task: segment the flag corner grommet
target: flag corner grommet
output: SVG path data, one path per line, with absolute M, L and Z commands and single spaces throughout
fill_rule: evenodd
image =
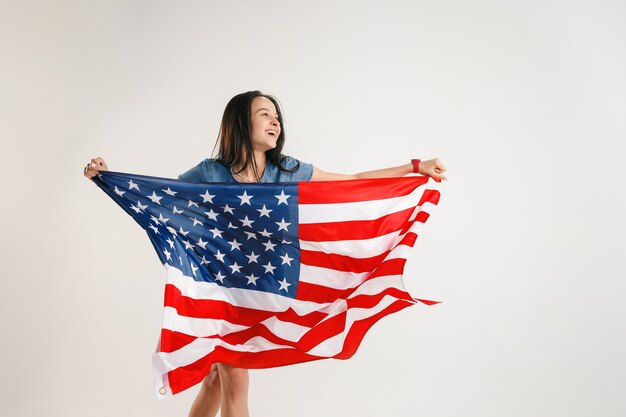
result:
M 159 394 L 164 395 L 167 393 L 167 389 L 165 387 L 161 387 L 159 390 Z

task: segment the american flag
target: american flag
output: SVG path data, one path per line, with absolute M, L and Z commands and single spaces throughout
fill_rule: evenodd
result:
M 173 395 L 197 384 L 208 374 L 213 363 L 220 362 L 244 368 L 267 368 L 327 358 L 347 359 L 354 354 L 368 329 L 382 317 L 419 302 L 430 305 L 435 302 L 412 298 L 404 288 L 402 276 L 407 257 L 430 211 L 439 201 L 439 183 L 427 177 L 418 176 L 326 182 L 236 184 L 232 183 L 196 183 L 107 171 L 94 178 L 95 183 L 112 198 L 144 228 L 167 272 L 163 323 L 159 345 L 153 359 L 156 392 L 162 397 Z

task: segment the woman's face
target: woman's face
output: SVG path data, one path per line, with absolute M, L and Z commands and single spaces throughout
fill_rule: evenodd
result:
M 251 107 L 251 122 L 252 128 L 251 135 L 252 145 L 254 150 L 264 152 L 276 147 L 276 143 L 281 131 L 281 127 L 278 118 L 278 113 L 276 108 L 272 101 L 264 97 L 256 97 L 252 100 Z

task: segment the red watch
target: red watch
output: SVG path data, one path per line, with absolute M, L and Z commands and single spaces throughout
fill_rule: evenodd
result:
M 413 168 L 413 173 L 419 174 L 419 165 L 421 161 L 420 159 L 412 159 L 411 161 Z

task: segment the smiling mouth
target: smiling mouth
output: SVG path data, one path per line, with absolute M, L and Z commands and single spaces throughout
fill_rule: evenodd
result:
M 266 133 L 272 135 L 272 136 L 276 136 L 278 134 L 277 131 L 271 130 L 267 130 Z

